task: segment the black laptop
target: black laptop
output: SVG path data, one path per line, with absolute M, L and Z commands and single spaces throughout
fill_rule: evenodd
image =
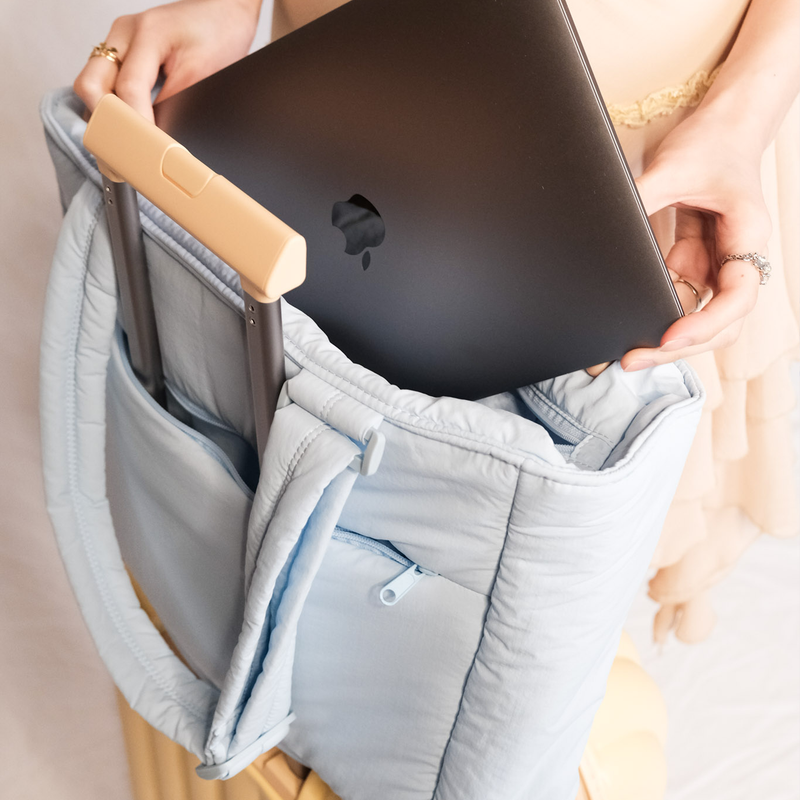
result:
M 683 313 L 567 9 L 561 0 L 353 0 L 156 106 L 157 125 L 307 238 L 308 279 L 285 299 L 309 315 L 347 356 L 405 389 L 475 399 L 620 357 L 630 348 L 659 346 L 661 334 Z

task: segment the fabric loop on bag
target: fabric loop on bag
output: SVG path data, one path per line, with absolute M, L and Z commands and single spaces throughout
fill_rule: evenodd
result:
M 244 625 L 217 708 L 206 754 L 206 762 L 225 763 L 247 749 L 290 714 L 292 667 L 297 624 L 303 605 L 357 474 L 348 468 L 359 450 L 356 444 L 293 403 L 276 412 L 265 456 L 262 476 L 250 518 L 246 568 L 248 580 Z
M 366 444 L 372 431 L 379 427 L 383 419 L 382 415 L 360 403 L 340 390 L 333 387 L 307 370 L 303 370 L 286 384 L 288 396 L 296 403 L 313 415 L 355 441 Z

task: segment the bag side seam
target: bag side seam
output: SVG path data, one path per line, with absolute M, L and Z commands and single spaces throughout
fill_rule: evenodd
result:
M 507 542 L 510 527 L 510 523 L 516 504 L 521 482 L 522 470 L 518 469 L 516 482 L 506 523 L 506 531 L 495 574 L 488 596 L 489 601 L 486 609 L 481 632 L 481 636 L 465 680 L 458 708 L 446 743 L 443 751 L 436 782 L 431 800 L 442 800 L 437 798 L 442 772 L 454 733 L 462 712 L 464 699 L 473 671 L 484 641 L 486 630 L 486 621 L 492 607 L 492 598 Z

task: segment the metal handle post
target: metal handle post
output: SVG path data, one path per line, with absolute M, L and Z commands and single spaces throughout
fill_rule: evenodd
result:
M 279 395 L 285 379 L 284 351 L 280 300 L 272 302 L 260 302 L 244 291 L 248 353 L 255 419 L 257 444 L 260 464 L 263 459 L 269 433 L 276 409 Z
M 116 182 L 103 175 L 104 198 L 115 270 L 119 289 L 123 327 L 127 335 L 131 364 L 136 375 L 148 393 L 162 406 L 166 406 L 166 397 L 162 361 L 151 288 L 146 260 L 136 192 L 128 183 Z

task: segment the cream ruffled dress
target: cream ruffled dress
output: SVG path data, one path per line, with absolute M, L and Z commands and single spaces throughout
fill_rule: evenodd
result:
M 728 572 L 755 536 L 754 528 L 770 535 L 787 538 L 800 532 L 797 496 L 792 477 L 793 453 L 790 414 L 796 400 L 790 378 L 790 361 L 799 359 L 800 220 L 800 108 L 796 101 L 777 137 L 764 156 L 762 168 L 764 193 L 774 226 L 768 254 L 774 270 L 768 285 L 760 288 L 756 309 L 747 316 L 741 336 L 732 347 L 688 358 L 709 393 L 701 422 L 652 564 L 657 571 L 650 584 L 650 596 L 660 604 L 654 627 L 657 640 L 673 629 L 684 642 L 703 640 L 715 623 L 707 591 Z M 737 34 L 749 0 L 568 0 L 570 8 L 634 176 L 643 172 L 664 136 L 690 114 L 702 98 Z M 273 33 L 274 39 L 339 5 L 342 0 L 317 0 L 305 4 L 303 18 L 291 18 L 282 0 L 274 0 Z M 661 249 L 666 255 L 674 240 L 674 211 L 666 208 L 651 219 Z
M 662 606 L 655 619 L 655 638 L 662 639 L 671 628 L 686 642 L 704 640 L 715 623 L 707 590 L 728 572 L 759 531 L 782 538 L 800 532 L 796 486 L 793 481 L 793 443 L 790 415 L 796 401 L 790 377 L 790 361 L 800 358 L 798 323 L 800 319 L 800 163 L 800 109 L 796 101 L 773 144 L 767 149 L 762 162 L 763 189 L 774 227 L 768 254 L 774 270 L 768 286 L 760 287 L 756 308 L 747 316 L 741 335 L 733 346 L 688 358 L 709 393 L 704 413 L 652 565 L 658 570 L 650 584 L 650 596 Z M 572 0 L 569 5 L 634 176 L 646 168 L 663 137 L 684 119 L 700 101 L 734 39 L 748 4 L 746 0 Z M 662 251 L 666 254 L 674 241 L 674 210 L 665 208 L 651 219 Z

